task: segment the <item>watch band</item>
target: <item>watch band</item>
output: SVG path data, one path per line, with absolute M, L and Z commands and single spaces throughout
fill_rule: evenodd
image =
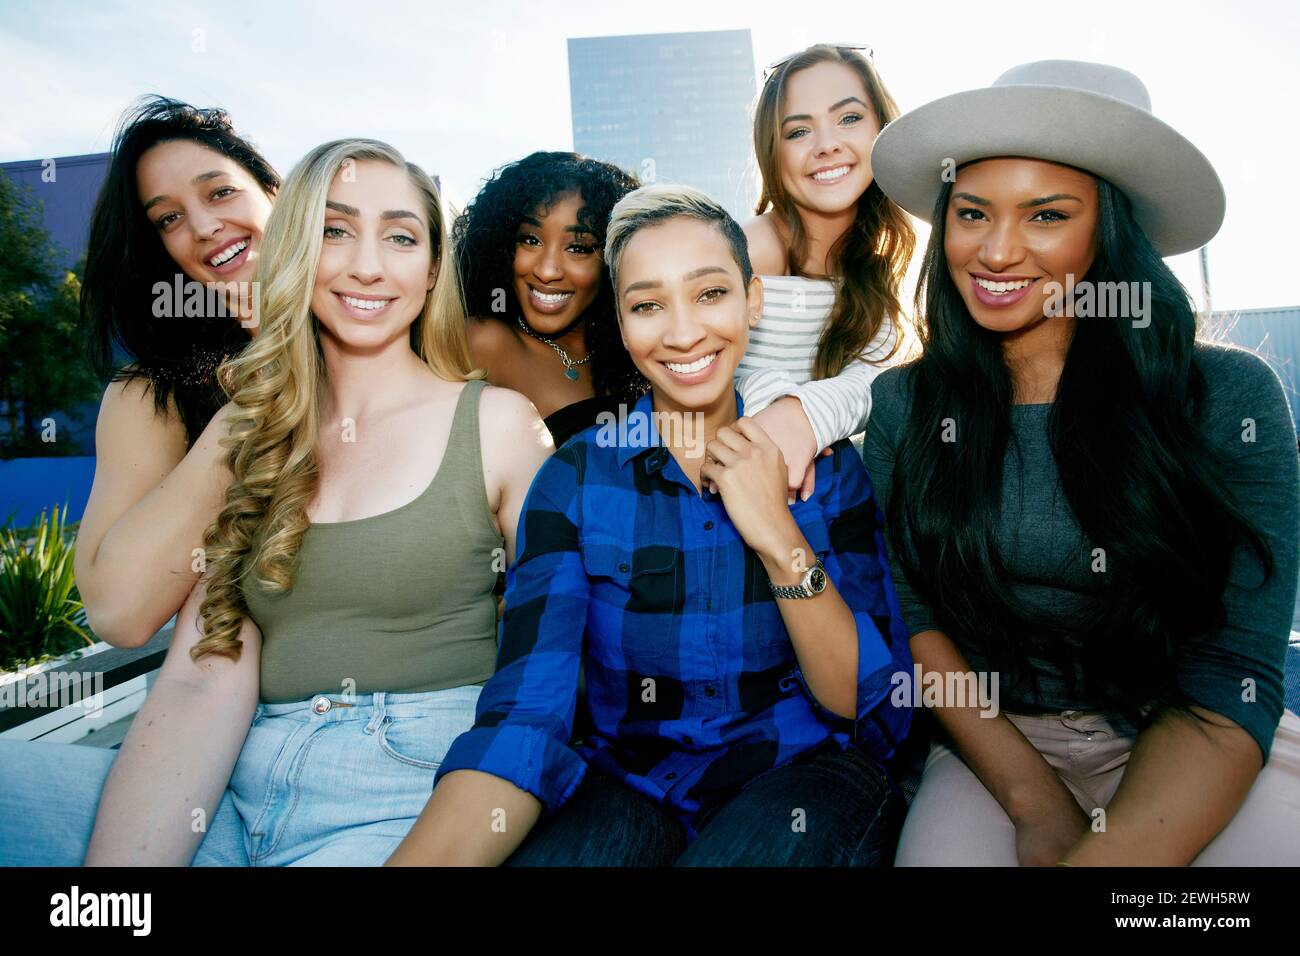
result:
M 769 586 L 775 598 L 800 599 L 806 599 L 814 597 L 821 593 L 825 589 L 826 581 L 825 569 L 821 557 L 817 556 L 814 566 L 806 571 L 800 584 L 795 586 L 775 585 L 769 579 Z

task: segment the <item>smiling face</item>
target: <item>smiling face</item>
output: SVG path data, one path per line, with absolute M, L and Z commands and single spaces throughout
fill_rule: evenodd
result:
M 747 288 L 730 246 L 716 225 L 682 216 L 638 230 L 624 246 L 618 268 L 620 325 L 623 341 L 633 362 L 654 387 L 656 408 L 685 411 L 709 411 L 732 397 L 734 373 L 748 345 L 748 329 L 757 324 L 762 308 L 761 283 L 755 276 Z
M 424 200 L 403 169 L 386 162 L 366 160 L 344 165 L 335 176 L 328 195 L 322 246 L 311 305 L 322 339 L 351 351 L 378 351 L 409 335 L 410 327 L 424 309 L 427 293 L 433 288 L 437 270 Z
M 575 193 L 560 198 L 548 209 L 538 208 L 520 224 L 517 231 L 514 262 L 514 289 L 526 323 L 541 335 L 552 335 L 562 331 L 580 317 L 596 298 L 602 281 L 603 259 L 595 238 L 580 224 L 578 215 L 583 205 L 582 197 Z
M 1021 158 L 999 158 L 975 162 L 959 168 L 946 214 L 944 248 L 950 274 L 971 316 L 982 327 L 999 333 L 1020 332 L 1046 321 L 1045 308 L 1051 298 L 1050 282 L 1066 288 L 1068 275 L 1081 282 L 1093 264 L 1098 216 L 1096 179 L 1083 171 L 1041 160 Z
M 159 143 L 146 151 L 136 165 L 136 189 L 147 216 L 157 229 L 167 253 L 188 278 L 200 282 L 239 282 L 252 280 L 264 228 L 273 203 L 257 182 L 239 163 L 189 139 Z
M 781 109 L 778 155 L 782 186 L 796 205 L 826 214 L 837 214 L 854 206 L 873 180 L 870 164 L 871 149 L 880 128 L 861 77 L 844 63 L 824 61 L 790 75 L 786 82 L 785 101 Z

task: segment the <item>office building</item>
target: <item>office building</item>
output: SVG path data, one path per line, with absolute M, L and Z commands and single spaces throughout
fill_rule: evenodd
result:
M 752 106 L 756 95 L 755 70 L 749 30 L 722 31 L 569 39 L 568 47 L 574 150 L 618 165 L 637 175 L 644 182 L 680 182 L 704 190 L 740 220 L 751 215 L 757 197 L 756 168 L 752 159 Z

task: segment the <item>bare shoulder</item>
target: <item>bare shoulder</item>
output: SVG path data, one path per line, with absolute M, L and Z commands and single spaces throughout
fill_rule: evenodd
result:
M 747 238 L 750 259 L 754 273 L 758 275 L 784 275 L 787 270 L 787 251 L 772 212 L 767 212 L 746 221 L 742 226 Z
M 475 361 L 480 363 L 493 357 L 505 354 L 517 347 L 517 337 L 512 329 L 504 321 L 494 318 L 470 317 L 467 324 L 467 335 L 470 348 Z
M 539 468 L 553 450 L 553 441 L 533 403 L 522 394 L 509 389 L 488 385 L 481 392 L 479 408 L 481 451 L 490 500 L 495 504 L 501 492 L 510 489 L 519 495 L 527 488 Z
M 508 388 L 487 385 L 481 390 L 479 414 L 482 434 L 501 444 L 508 444 L 526 439 L 531 443 L 538 430 L 545 431 L 541 417 L 533 403 L 523 394 Z
M 177 408 L 169 399 L 166 411 L 157 410 L 153 389 L 146 379 L 134 378 L 110 382 L 104 392 L 96 424 L 97 455 L 112 457 L 115 452 L 126 452 L 132 459 L 142 453 L 150 457 L 156 456 L 178 462 L 184 455 L 187 444 L 186 430 Z

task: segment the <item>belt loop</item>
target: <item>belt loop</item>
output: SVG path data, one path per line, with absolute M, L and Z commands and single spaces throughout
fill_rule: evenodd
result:
M 385 708 L 384 704 L 385 692 L 378 691 L 371 694 L 372 704 L 372 714 L 370 720 L 365 728 L 365 732 L 369 734 L 373 734 L 382 722 L 385 715 Z

